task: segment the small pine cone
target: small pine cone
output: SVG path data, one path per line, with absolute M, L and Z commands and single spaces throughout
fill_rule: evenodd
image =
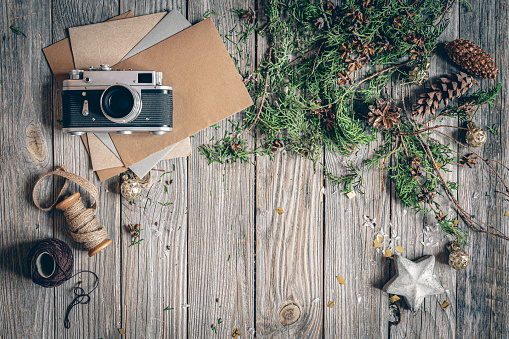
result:
M 391 101 L 387 101 L 380 99 L 376 100 L 376 105 L 370 105 L 369 108 L 370 112 L 368 114 L 368 123 L 372 124 L 376 128 L 380 129 L 389 130 L 396 126 L 401 122 L 399 121 L 401 108 L 393 105 Z
M 490 55 L 479 47 L 468 40 L 462 39 L 456 39 L 456 40 L 446 43 L 445 48 L 451 60 L 471 74 L 484 78 L 494 79 L 500 71 L 496 67 L 494 60 L 490 56 Z
M 416 103 L 412 113 L 414 116 L 419 115 L 423 118 L 426 113 L 434 114 L 439 107 L 442 101 L 447 106 L 450 100 L 461 97 L 469 89 L 475 84 L 479 83 L 471 77 L 461 71 L 459 74 L 447 75 L 437 80 L 437 84 L 430 87 L 428 92 L 422 93 Z

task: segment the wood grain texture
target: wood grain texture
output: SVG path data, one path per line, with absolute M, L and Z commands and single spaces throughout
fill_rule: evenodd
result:
M 287 338 L 300 337 L 313 338 L 322 335 L 323 302 L 323 235 L 323 200 L 320 192 L 323 178 L 321 169 L 314 171 L 312 161 L 284 152 L 276 153 L 274 162 L 267 158 L 257 158 L 256 200 L 257 204 L 256 237 L 256 324 L 257 336 L 264 338 Z M 285 306 L 292 303 L 298 306 L 291 311 L 284 310 Z M 275 210 L 280 206 L 285 212 L 281 215 Z
M 188 199 L 188 163 L 187 158 L 160 161 L 156 168 L 165 172 L 152 171 L 152 184 L 139 200 L 134 205 L 122 198 L 121 218 L 122 260 L 122 325 L 129 338 L 186 338 L 188 310 L 185 306 L 187 302 L 187 247 L 188 217 L 187 213 Z M 121 13 L 131 10 L 138 16 L 176 9 L 186 15 L 186 4 L 179 1 L 122 1 L 120 8 Z M 127 225 L 140 223 L 142 230 L 141 236 L 144 240 L 141 244 L 130 247 L 131 237 L 127 230 Z M 165 312 L 165 308 L 171 308 Z
M 324 289 L 325 337 L 341 337 L 356 338 L 385 337 L 388 332 L 388 302 L 386 294 L 381 290 L 386 280 L 385 274 L 389 260 L 385 258 L 384 251 L 374 247 L 373 241 L 381 229 L 386 235 L 391 232 L 390 215 L 390 190 L 382 191 L 382 178 L 379 170 L 364 170 L 365 182 L 365 195 L 359 194 L 354 198 L 348 199 L 345 193 L 341 191 L 342 187 L 335 189 L 325 180 L 325 206 Z M 352 163 L 359 168 L 361 164 L 360 158 L 372 157 L 378 144 L 374 143 L 368 146 L 364 146 L 349 159 L 342 156 L 326 153 L 326 164 L 330 171 L 338 175 L 344 174 L 347 161 L 360 157 Z M 389 236 L 384 241 L 384 249 L 391 248 L 394 254 L 396 242 L 389 246 Z M 340 285 L 335 276 L 344 276 L 347 285 Z M 376 224 L 370 227 L 366 217 L 375 219 Z M 328 301 L 335 301 L 334 308 L 326 307 Z M 385 185 L 389 188 L 389 182 L 385 179 Z
M 57 88 L 56 82 L 49 77 L 45 80 L 53 83 L 54 113 L 54 161 L 56 165 L 65 165 L 69 171 L 79 174 L 95 184 L 99 191 L 100 199 L 96 213 L 98 219 L 107 229 L 109 238 L 113 240 L 113 244 L 93 257 L 89 258 L 87 253 L 77 243 L 73 241 L 67 230 L 66 222 L 62 214 L 58 211 L 54 212 L 55 220 L 55 236 L 65 241 L 73 250 L 75 257 L 75 271 L 84 270 L 90 270 L 96 272 L 100 279 L 99 286 L 92 294 L 90 304 L 75 307 L 70 314 L 71 329 L 64 329 L 63 322 L 67 305 L 73 300 L 72 285 L 83 279 L 84 288 L 89 287 L 93 281 L 89 275 L 77 276 L 64 284 L 61 288 L 55 289 L 55 338 L 89 338 L 112 337 L 117 334 L 121 323 L 121 314 L 120 257 L 121 253 L 120 230 L 120 205 L 118 181 L 114 179 L 100 183 L 96 176 L 92 171 L 87 153 L 80 139 L 61 132 L 61 127 L 58 121 L 62 119 L 61 98 L 61 92 Z M 118 2 L 95 1 L 81 2 L 55 1 L 53 5 L 53 43 L 65 37 L 65 28 L 80 25 L 104 21 L 118 14 L 119 10 Z M 86 200 L 92 199 L 84 190 L 78 189 Z M 77 185 L 71 185 L 68 192 L 72 193 L 78 190 Z
M 50 79 L 51 74 L 44 64 L 44 58 L 40 49 L 51 42 L 51 30 L 50 1 L 42 0 L 2 2 L 0 8 L 0 19 L 2 23 L 0 27 L 0 83 L 0 165 L 2 233 L 0 237 L 0 316 L 0 338 L 22 338 L 53 337 L 54 317 L 54 291 L 34 284 L 31 280 L 26 263 L 28 251 L 39 240 L 53 236 L 53 225 L 51 214 L 38 211 L 31 201 L 31 192 L 36 179 L 53 166 L 52 129 L 52 115 L 47 113 L 52 110 L 51 84 L 42 85 L 45 79 Z M 27 127 L 38 130 L 39 143 L 47 144 L 47 155 L 42 160 L 32 155 L 28 148 L 34 140 L 27 133 Z M 8 28 L 12 25 L 21 29 L 27 36 L 16 35 Z M 40 8 L 39 12 L 33 9 Z
M 189 309 L 188 334 L 189 338 L 230 337 L 234 330 L 238 328 L 242 337 L 249 337 L 248 330 L 254 327 L 254 219 L 254 165 L 244 163 L 208 165 L 206 159 L 200 155 L 197 147 L 204 144 L 212 144 L 233 128 L 230 122 L 242 119 L 242 112 L 217 124 L 218 128 L 209 128 L 192 137 L 193 155 L 189 161 L 189 187 L 188 274 L 188 297 Z M 248 1 L 213 1 L 203 0 L 188 2 L 188 20 L 193 24 L 203 20 L 205 13 L 209 10 L 218 13 L 210 15 L 220 34 L 226 34 L 235 25 L 239 25 L 239 17 L 231 12 L 232 8 L 246 9 L 253 5 Z M 239 45 L 244 53 L 254 53 L 254 39 L 252 38 L 244 45 Z M 231 43 L 226 43 L 227 48 L 234 56 L 238 57 Z M 254 140 L 249 137 L 249 147 L 253 146 Z
M 156 166 L 168 172 L 158 181 L 162 172 L 153 171 L 154 183 L 134 205 L 120 199 L 117 178 L 100 183 L 91 170 L 86 152 L 79 139 L 61 133 L 61 95 L 40 49 L 67 36 L 67 27 L 99 22 L 131 9 L 137 16 L 177 8 L 193 23 L 201 21 L 208 9 L 220 33 L 226 33 L 241 21 L 231 8 L 263 10 L 264 0 L 204 0 L 194 1 L 94 0 L 90 1 L 0 0 L 0 17 L 4 23 L 0 28 L 0 143 L 1 213 L 4 226 L 0 243 L 0 338 L 116 338 L 119 328 L 126 328 L 126 338 L 229 338 L 237 327 L 242 337 L 277 338 L 376 338 L 508 338 L 509 243 L 470 231 L 471 264 L 465 271 L 455 272 L 447 264 L 448 252 L 442 231 L 433 234 L 440 241 L 438 247 L 422 246 L 423 233 L 437 225 L 433 216 L 423 218 L 402 206 L 388 180 L 383 194 L 379 170 L 365 171 L 366 193 L 350 200 L 324 180 L 320 165 L 315 172 L 311 162 L 282 151 L 275 154 L 275 160 L 253 157 L 254 164 L 209 165 L 196 147 L 213 143 L 231 129 L 230 121 L 243 119 L 240 113 L 192 137 L 193 156 L 188 159 L 173 159 Z M 441 40 L 448 41 L 461 36 L 478 44 L 493 56 L 504 80 L 501 94 L 492 108 L 484 107 L 474 121 L 483 128 L 495 124 L 499 129 L 479 151 L 483 156 L 507 162 L 509 145 L 508 101 L 508 5 L 504 2 L 472 0 L 472 13 L 464 6 L 456 6 L 450 15 L 451 23 Z M 59 164 L 92 181 L 100 191 L 98 218 L 106 227 L 113 244 L 91 259 L 69 235 L 61 212 L 40 212 L 31 202 L 30 195 L 36 179 Z M 395 272 L 390 260 L 372 246 L 375 233 L 381 229 L 388 234 L 385 247 L 404 246 L 403 255 L 413 260 L 428 254 L 437 255 L 436 275 L 448 291 L 445 296 L 427 297 L 422 309 L 414 315 L 405 308 L 400 326 L 388 325 L 388 296 L 380 290 Z M 73 308 L 70 331 L 63 327 L 65 309 L 73 297 L 71 288 L 79 276 L 55 289 L 45 289 L 30 282 L 25 262 L 29 248 L 38 240 L 53 236 L 68 242 L 75 255 L 75 271 L 88 268 L 100 275 L 100 286 L 92 295 L 91 303 Z M 471 170 L 460 168 L 445 177 L 458 180 L 461 187 L 458 197 L 468 211 L 509 233 L 508 219 L 502 216 L 508 205 L 495 190 L 496 180 L 481 164 Z M 440 49 L 430 68 L 431 80 L 458 70 Z M 242 49 L 258 61 L 268 49 L 263 38 L 253 36 Z M 327 153 L 322 159 L 333 173 L 342 173 L 347 158 Z M 141 223 L 143 242 L 131 248 L 126 224 Z M 54 198 L 59 180 L 49 180 L 41 187 L 48 201 Z M 368 157 L 378 145 L 374 144 L 359 149 L 358 158 Z M 364 216 L 376 217 L 375 229 L 364 226 Z M 257 66 L 241 60 L 240 66 L 245 73 Z M 28 35 L 16 35 L 8 28 L 12 23 Z M 497 165 L 497 169 L 507 181 L 509 172 Z M 494 81 L 482 81 L 483 89 L 495 85 Z M 402 93 L 394 87 L 391 95 L 401 99 Z M 440 306 L 444 299 L 452 304 L 445 311 Z M 338 284 L 337 275 L 345 277 L 347 285 Z M 227 49 L 233 54 L 236 48 L 227 41 Z M 255 145 L 255 139 L 248 135 L 249 146 Z M 451 213 L 445 199 L 444 212 Z M 329 300 L 335 303 L 333 308 L 326 307 Z M 80 190 L 73 184 L 68 192 Z M 275 210 L 282 206 L 282 216 Z
M 472 337 L 479 338 L 507 338 L 509 331 L 507 306 L 503 306 L 507 299 L 502 297 L 508 293 L 508 274 L 509 264 L 508 257 L 509 243 L 504 241 L 471 231 L 470 241 L 472 245 L 468 250 L 472 261 L 465 271 L 458 273 L 458 299 L 457 330 L 458 338 Z M 484 157 L 498 160 L 507 163 L 508 154 L 507 73 L 509 75 L 507 42 L 508 36 L 507 30 L 509 13 L 507 3 L 472 1 L 472 11 L 470 12 L 465 8 L 461 8 L 460 36 L 480 46 L 493 57 L 500 72 L 498 80 L 502 80 L 502 90 L 493 108 L 483 107 L 477 114 L 474 120 L 476 124 L 485 129 L 494 123 L 499 129 L 499 135 L 494 135 L 488 132 L 488 141 L 483 147 L 476 150 Z M 502 189 L 493 175 L 482 164 L 471 171 L 459 172 L 459 183 L 464 189 L 459 197 L 466 205 L 467 209 L 477 217 L 509 233 L 508 218 L 503 216 L 508 204 L 500 194 L 495 193 L 495 188 Z M 496 85 L 494 81 L 482 80 L 481 87 L 486 88 Z M 495 166 L 507 182 L 508 171 L 499 166 Z

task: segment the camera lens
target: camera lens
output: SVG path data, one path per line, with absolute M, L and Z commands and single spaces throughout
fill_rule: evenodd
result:
M 122 84 L 119 84 L 108 87 L 102 94 L 100 104 L 101 104 L 101 108 L 105 116 L 110 120 L 117 123 L 127 123 L 135 119 L 139 114 L 141 110 L 141 105 L 140 94 L 136 91 L 132 89 L 127 85 Z

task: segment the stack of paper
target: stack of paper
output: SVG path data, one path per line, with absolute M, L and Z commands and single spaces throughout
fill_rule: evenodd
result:
M 71 69 L 87 69 L 91 66 L 97 67 L 102 64 L 108 64 L 114 69 L 152 70 L 163 73 L 163 85 L 173 87 L 173 131 L 159 137 L 148 132 L 140 132 L 129 135 L 118 135 L 114 133 L 89 133 L 82 138 L 91 159 L 92 168 L 98 175 L 101 181 L 110 178 L 130 169 L 141 178 L 161 160 L 189 156 L 191 152 L 190 136 L 252 105 L 253 103 L 211 19 L 207 19 L 193 26 L 176 10 L 168 13 L 164 12 L 144 16 L 134 17 L 132 12 L 128 12 L 102 23 L 70 28 L 69 37 L 44 49 L 44 53 L 60 88 L 64 80 L 69 78 L 68 74 Z

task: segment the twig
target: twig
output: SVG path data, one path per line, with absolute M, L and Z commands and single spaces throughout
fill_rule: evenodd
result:
M 398 139 L 397 137 L 396 141 L 396 145 L 392 151 L 385 157 L 381 167 L 381 173 L 382 187 L 382 191 L 385 192 L 385 185 L 383 176 L 383 172 L 384 170 L 385 164 L 387 160 L 390 156 L 392 154 L 396 151 L 399 145 L 398 144 L 399 137 Z
M 269 72 L 267 71 L 265 79 L 264 89 L 261 100 L 259 108 L 256 116 L 254 120 L 250 126 L 246 131 L 247 132 L 249 132 L 254 126 L 259 119 L 264 103 L 266 97 L 267 91 L 268 82 Z M 269 55 L 268 60 L 270 63 L 272 51 L 272 46 L 269 50 Z

